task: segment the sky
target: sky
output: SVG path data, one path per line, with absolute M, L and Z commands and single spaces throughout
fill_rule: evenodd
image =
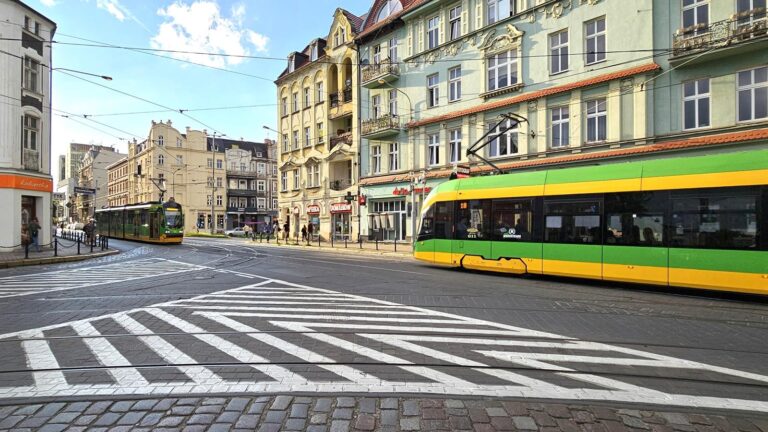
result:
M 57 26 L 53 48 L 52 66 L 112 77 L 112 82 L 86 75 L 57 70 L 53 71 L 52 173 L 58 173 L 58 155 L 64 154 L 70 142 L 116 146 L 121 152 L 127 152 L 127 142 L 135 138 L 140 141 L 146 138 L 152 121 L 172 121 L 174 127 L 183 132 L 186 128 L 216 130 L 230 138 L 261 141 L 265 138 L 276 139 L 275 133 L 262 129 L 263 124 L 275 129 L 277 121 L 277 107 L 274 81 L 285 67 L 288 54 L 302 49 L 314 38 L 327 36 L 335 9 L 340 6 L 358 15 L 367 13 L 371 0 L 235 0 L 24 0 L 27 4 L 55 22 Z M 129 49 L 107 47 L 103 45 L 226 54 L 231 56 L 218 56 L 155 52 L 151 54 Z M 272 59 L 237 58 L 231 55 L 259 56 Z M 176 110 L 188 110 L 189 118 Z M 63 112 L 75 114 L 65 119 Z

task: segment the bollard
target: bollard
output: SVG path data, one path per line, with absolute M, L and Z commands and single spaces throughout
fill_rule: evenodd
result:
M 397 252 L 397 235 L 395 235 L 394 242 L 394 252 Z
M 344 246 L 346 250 L 347 246 L 348 236 L 344 236 Z
M 375 249 L 378 251 L 379 250 L 378 245 L 378 234 L 375 238 Z
M 360 234 L 358 234 L 358 240 L 359 248 L 362 249 L 362 238 Z
M 271 234 L 269 233 L 267 233 L 267 243 L 271 242 L 270 241 L 270 238 Z
M 321 245 L 321 237 L 319 231 L 317 235 L 318 249 L 319 249 Z
M 331 249 L 332 248 L 334 247 L 334 235 L 332 231 L 330 234 Z
M 80 255 L 80 238 L 78 235 L 77 240 L 77 254 Z
M 25 259 L 28 259 L 29 249 L 29 245 L 28 241 L 25 245 Z
M 54 257 L 57 257 L 58 255 L 58 238 L 54 238 Z

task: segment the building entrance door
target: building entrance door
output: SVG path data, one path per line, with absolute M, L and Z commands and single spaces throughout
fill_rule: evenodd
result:
M 36 217 L 36 198 L 29 196 L 22 196 L 21 209 L 21 221 L 23 225 L 27 225 L 32 219 Z

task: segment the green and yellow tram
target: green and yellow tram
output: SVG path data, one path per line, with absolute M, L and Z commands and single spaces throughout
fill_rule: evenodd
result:
M 768 294 L 768 149 L 692 157 L 622 163 L 468 178 L 445 182 L 431 192 L 426 199 L 414 254 L 417 259 L 440 265 L 515 274 L 540 274 L 763 294 Z
M 97 232 L 101 235 L 112 238 L 132 240 L 154 243 L 161 243 L 180 244 L 183 239 L 183 219 L 182 206 L 174 201 L 149 203 L 107 208 L 96 210 Z

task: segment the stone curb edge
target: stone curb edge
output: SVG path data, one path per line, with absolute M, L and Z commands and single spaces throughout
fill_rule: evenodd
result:
M 121 252 L 115 249 L 111 249 L 107 251 L 90 254 L 85 254 L 70 256 L 56 257 L 44 258 L 26 259 L 3 262 L 0 262 L 0 268 L 9 268 L 27 266 L 71 262 L 82 261 L 90 259 L 119 254 Z
M 412 258 L 411 252 L 378 251 L 366 249 L 360 249 L 355 247 L 343 248 L 318 247 L 313 245 L 309 246 L 303 245 L 287 244 L 282 244 L 278 245 L 273 243 L 268 244 L 266 243 L 253 242 L 249 240 L 244 240 L 239 243 L 257 247 L 274 248 L 282 248 L 287 247 L 292 249 L 313 252 L 338 252 L 350 254 L 361 254 L 375 256 L 393 257 L 408 258 Z

